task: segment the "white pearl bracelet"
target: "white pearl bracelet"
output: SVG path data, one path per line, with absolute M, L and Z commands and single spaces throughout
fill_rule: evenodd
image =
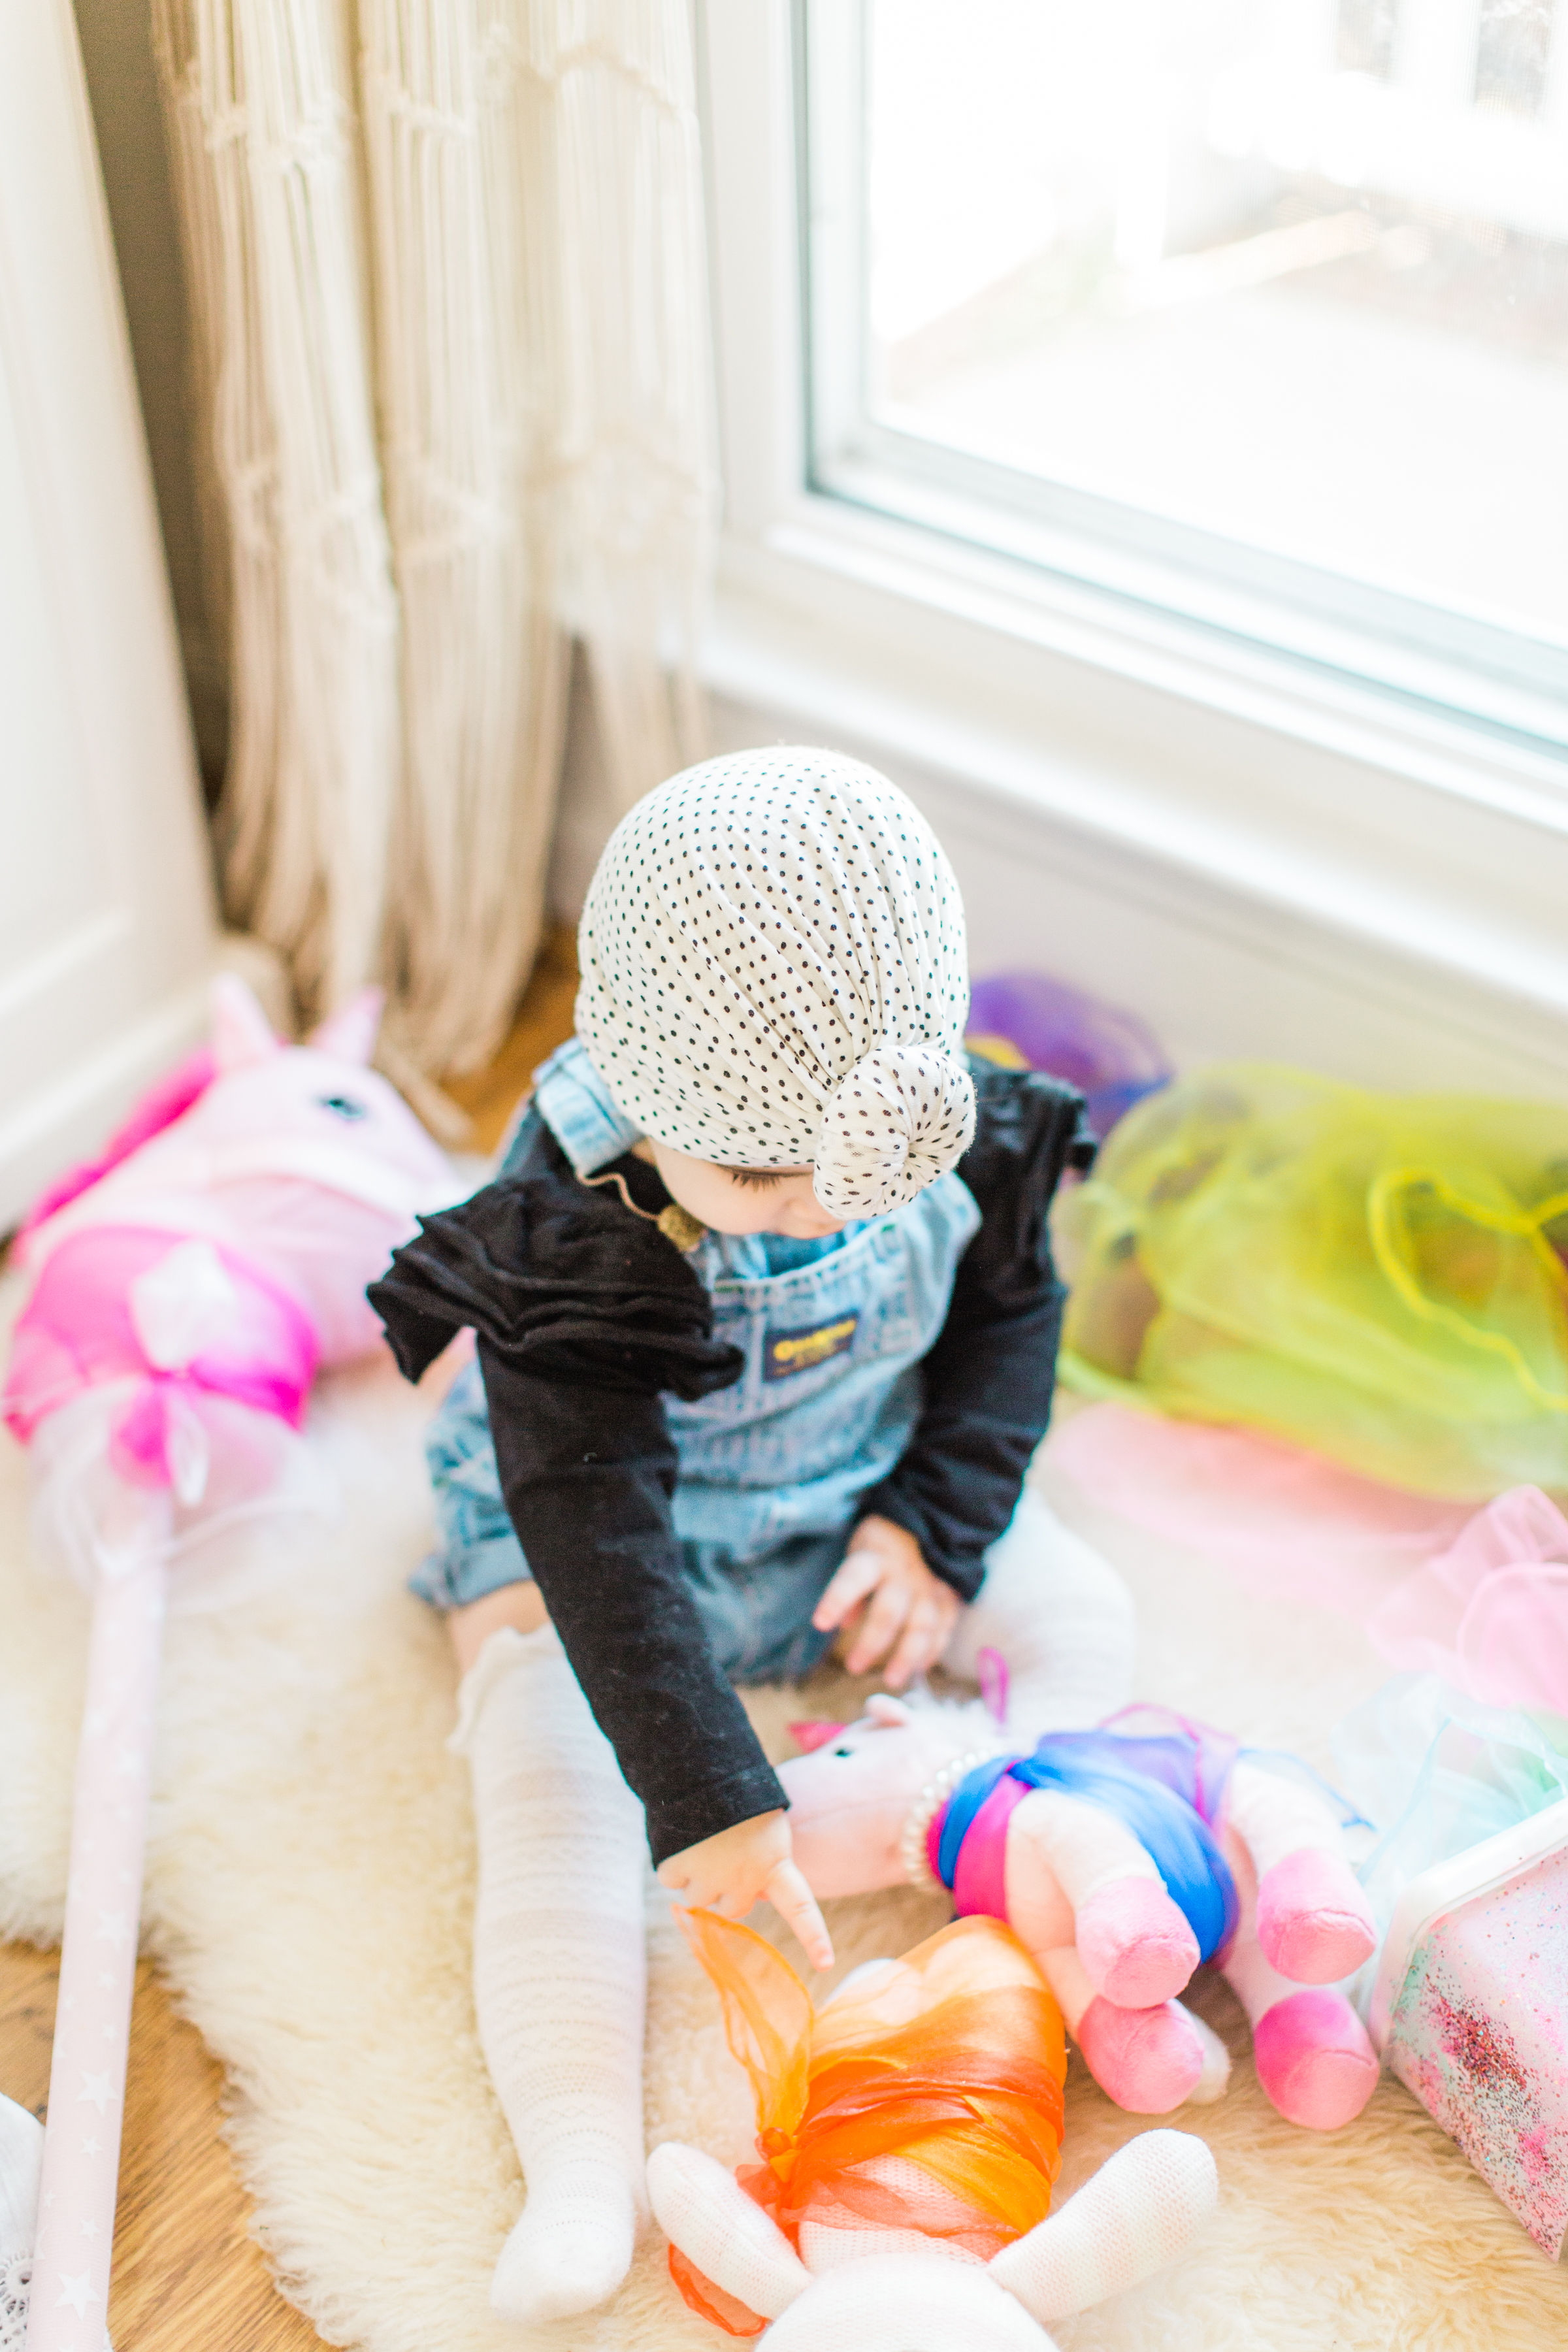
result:
M 998 1756 L 1013 1752 L 1011 1742 L 1000 1739 L 994 1744 L 962 1755 L 940 1769 L 921 1790 L 900 1835 L 900 1856 L 908 1882 L 923 1890 L 937 1890 L 942 1884 L 931 1869 L 927 1855 L 927 1835 L 935 1814 L 961 1780 L 980 1765 Z

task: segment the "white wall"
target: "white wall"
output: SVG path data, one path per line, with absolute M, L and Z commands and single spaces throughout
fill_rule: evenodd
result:
M 74 28 L 68 0 L 35 0 L 0 16 L 0 708 L 5 718 L 0 761 L 0 1234 L 60 1165 L 95 1147 L 143 1087 L 201 1034 L 215 934 L 208 857 L 168 592 Z

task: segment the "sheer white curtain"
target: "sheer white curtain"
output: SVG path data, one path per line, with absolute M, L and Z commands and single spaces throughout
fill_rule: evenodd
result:
M 286 953 L 307 1011 L 325 1006 L 368 976 L 392 983 L 395 1040 L 426 1072 L 475 1066 L 501 1036 L 537 944 L 562 745 L 569 636 L 586 643 L 605 753 L 623 804 L 702 747 L 690 656 L 708 569 L 714 505 L 707 293 L 689 0 L 153 0 L 199 346 L 197 411 L 205 456 L 214 594 L 228 616 L 234 740 L 219 834 L 230 911 Z

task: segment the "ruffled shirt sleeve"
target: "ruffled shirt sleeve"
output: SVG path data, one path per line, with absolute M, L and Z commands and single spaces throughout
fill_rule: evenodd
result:
M 715 1832 L 786 1802 L 732 1688 L 715 1663 L 682 1566 L 670 1515 L 678 1465 L 659 1393 L 696 1398 L 735 1381 L 743 1366 L 739 1351 L 713 1340 L 709 1295 L 669 1241 L 615 1199 L 580 1185 L 543 1129 L 517 1168 L 461 1207 L 428 1220 L 370 1294 L 405 1374 L 416 1379 L 458 1328 L 474 1328 L 503 1494 L 523 1551 L 588 1703 L 645 1808 L 654 1864 Z
M 1091 1166 L 1095 1149 L 1077 1092 L 1041 1073 L 1001 1069 L 972 1057 L 977 1097 L 976 1138 L 957 1169 L 982 1212 L 982 1224 L 960 1262 L 944 1328 L 922 1363 L 924 1405 L 910 1443 L 889 1476 L 862 1497 L 861 1511 L 890 1518 L 914 1534 L 931 1570 L 968 1601 L 977 1593 L 984 1575 L 984 1553 L 1012 1519 L 1030 1459 L 1049 1424 L 1064 1293 L 1053 1265 L 1048 1225 L 1050 1204 L 1066 1170 Z

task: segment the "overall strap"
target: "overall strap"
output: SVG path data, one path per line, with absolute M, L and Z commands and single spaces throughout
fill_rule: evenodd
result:
M 572 1037 L 535 1072 L 534 1104 L 579 1177 L 587 1177 L 626 1153 L 641 1139 L 641 1129 L 624 1116 L 579 1039 Z

